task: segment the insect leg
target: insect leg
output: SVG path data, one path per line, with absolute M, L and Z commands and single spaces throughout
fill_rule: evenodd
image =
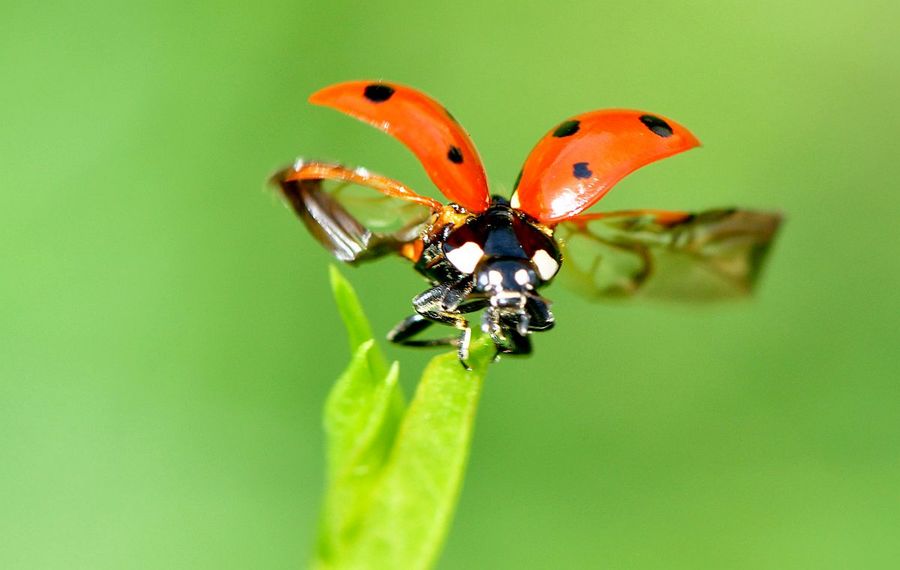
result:
M 507 344 L 505 348 L 502 352 L 506 354 L 517 355 L 528 355 L 532 353 L 532 344 L 529 336 L 520 334 L 515 327 L 509 327 L 501 325 L 504 331 Z
M 455 344 L 458 348 L 458 358 L 465 369 L 470 370 L 467 361 L 469 353 L 469 347 L 471 339 L 471 330 L 466 319 L 458 312 L 453 312 L 438 310 L 434 310 L 427 307 L 421 307 L 417 306 L 416 309 L 421 316 L 430 320 L 451 326 L 461 331 L 460 336 L 450 344 Z
M 474 286 L 473 280 L 469 277 L 452 284 L 440 284 L 414 298 L 413 305 L 418 314 L 430 320 L 451 326 L 460 330 L 460 335 L 456 343 L 460 362 L 466 369 L 470 369 L 467 363 L 471 338 L 471 331 L 467 320 L 463 317 L 459 307 L 464 302 Z
M 459 308 L 468 298 L 474 287 L 474 280 L 470 277 L 466 277 L 448 287 L 446 292 L 441 299 L 441 307 L 443 311 L 448 311 L 459 312 Z
M 550 310 L 548 302 L 540 296 L 535 295 L 530 297 L 526 305 L 526 309 L 529 319 L 528 330 L 544 331 L 553 328 L 555 321 L 554 316 Z
M 387 339 L 391 342 L 406 346 L 425 347 L 442 346 L 455 345 L 458 339 L 454 337 L 420 340 L 414 340 L 412 337 L 423 331 L 432 325 L 435 321 L 417 313 L 406 318 L 393 328 L 387 335 Z
M 528 315 L 504 315 L 490 307 L 483 315 L 482 324 L 482 329 L 489 334 L 496 347 L 495 361 L 501 354 L 526 355 L 532 352 L 531 340 L 528 336 Z
M 408 317 L 396 325 L 387 335 L 387 341 L 406 346 L 427 347 L 455 345 L 459 339 L 455 337 L 434 339 L 416 340 L 412 338 L 428 328 L 436 321 L 417 313 Z M 462 304 L 457 308 L 458 312 L 464 314 L 480 310 L 489 304 L 488 299 L 476 299 Z
M 471 333 L 466 320 L 462 314 L 480 310 L 489 302 L 485 299 L 466 299 L 473 286 L 470 279 L 452 284 L 440 284 L 414 298 L 413 303 L 417 313 L 403 320 L 388 333 L 387 339 L 392 342 L 407 346 L 424 347 L 457 346 L 461 363 L 468 369 L 467 361 Z M 433 339 L 415 339 L 414 337 L 435 323 L 447 324 L 462 331 L 459 336 Z

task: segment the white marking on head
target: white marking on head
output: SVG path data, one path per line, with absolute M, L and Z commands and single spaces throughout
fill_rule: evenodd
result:
M 498 286 L 502 285 L 503 279 L 502 275 L 499 271 L 495 270 L 490 270 L 488 273 L 488 281 L 491 285 Z
M 532 259 L 539 275 L 544 281 L 547 281 L 555 275 L 559 268 L 559 264 L 545 249 L 540 249 L 535 252 Z
M 477 243 L 469 241 L 457 248 L 446 253 L 446 257 L 457 269 L 466 274 L 472 274 L 484 253 L 481 247 Z
M 529 282 L 529 276 L 527 270 L 523 269 L 518 269 L 515 274 L 514 277 L 516 281 L 519 285 L 524 285 Z
M 520 203 L 518 195 L 518 192 L 514 192 L 510 200 L 510 206 L 513 208 L 519 209 L 520 207 Z
M 490 304 L 494 307 L 505 309 L 517 308 L 521 309 L 525 307 L 527 300 L 526 296 L 518 292 L 506 291 L 500 291 L 493 293 L 490 297 Z M 511 299 L 514 303 L 510 303 Z

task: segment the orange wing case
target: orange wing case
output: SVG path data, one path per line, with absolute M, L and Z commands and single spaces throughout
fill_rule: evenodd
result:
M 516 206 L 542 222 L 552 225 L 572 217 L 596 203 L 622 178 L 635 170 L 652 162 L 696 147 L 700 142 L 686 128 L 670 120 L 639 111 L 629 110 L 600 110 L 579 115 L 560 124 L 541 139 L 527 158 L 516 189 Z
M 488 207 L 490 199 L 485 173 L 476 149 L 466 132 L 442 105 L 423 93 L 411 88 L 395 84 L 364 81 L 354 81 L 329 86 L 313 94 L 309 99 L 310 103 L 331 107 L 370 124 L 390 134 L 402 142 L 415 154 L 438 189 L 448 198 L 474 213 L 480 213 Z

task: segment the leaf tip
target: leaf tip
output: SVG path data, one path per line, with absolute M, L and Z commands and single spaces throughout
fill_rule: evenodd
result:
M 329 277 L 332 290 L 336 297 L 340 289 L 348 286 L 347 282 L 335 264 L 329 264 Z
M 349 339 L 351 353 L 355 352 L 362 342 L 373 338 L 372 331 L 355 291 L 349 282 L 334 265 L 329 265 L 329 273 L 333 296 L 337 305 L 339 313 L 345 325 Z

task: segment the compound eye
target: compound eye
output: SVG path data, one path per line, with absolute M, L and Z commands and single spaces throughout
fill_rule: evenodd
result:
M 445 256 L 455 268 L 465 274 L 472 274 L 484 254 L 483 248 L 473 241 L 469 241 L 464 243 L 460 246 L 445 252 Z
M 558 271 L 560 266 L 556 259 L 552 256 L 544 249 L 537 249 L 532 257 L 532 262 L 542 280 L 549 281 Z

